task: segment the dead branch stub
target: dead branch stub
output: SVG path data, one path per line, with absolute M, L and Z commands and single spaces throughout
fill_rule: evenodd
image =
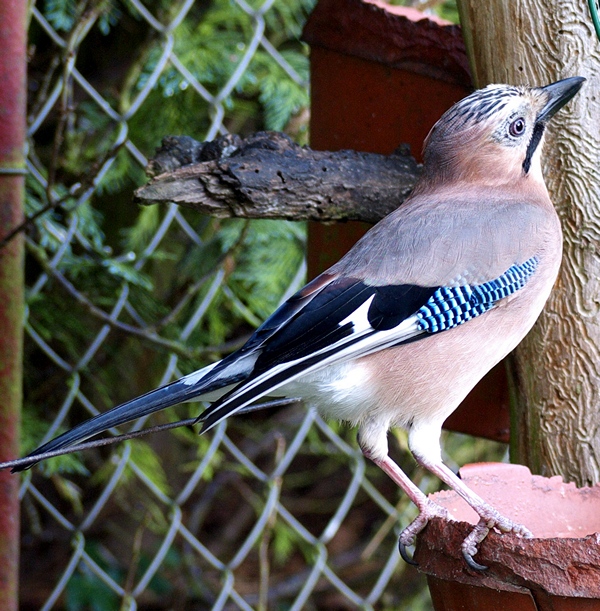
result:
M 390 156 L 346 150 L 333 152 L 313 150 L 296 144 L 284 134 L 277 132 L 259 132 L 244 139 L 236 135 L 227 135 L 210 142 L 201 143 L 187 136 L 167 136 L 146 169 L 152 180 L 135 191 L 135 201 L 144 204 L 173 202 L 216 217 L 275 218 L 300 221 L 313 220 L 324 222 L 355 220 L 375 223 L 400 205 L 412 189 L 422 169 L 404 145 Z

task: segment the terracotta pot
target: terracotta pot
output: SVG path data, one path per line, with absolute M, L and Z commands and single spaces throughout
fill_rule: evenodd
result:
M 491 532 L 481 545 L 476 561 L 489 567 L 484 573 L 470 570 L 459 551 L 461 543 L 477 520 L 475 512 L 453 491 L 444 491 L 430 496 L 433 500 L 446 508 L 455 522 L 433 519 L 418 537 L 415 557 L 420 569 L 427 574 L 435 611 L 588 611 L 600 609 L 600 486 L 579 489 L 573 484 L 565 484 L 560 476 L 548 478 L 533 475 L 525 466 L 489 463 L 464 466 L 460 472 L 461 478 L 475 491 L 504 515 L 527 526 L 534 535 L 534 539 L 524 539 L 514 535 Z

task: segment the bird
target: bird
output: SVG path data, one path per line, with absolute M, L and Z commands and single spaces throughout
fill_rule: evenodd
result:
M 442 462 L 440 444 L 441 426 L 474 386 L 494 366 L 519 344 L 538 318 L 557 278 L 561 261 L 562 237 L 560 222 L 543 180 L 541 160 L 546 124 L 582 87 L 585 77 L 572 77 L 538 87 L 492 84 L 475 91 L 448 109 L 432 128 L 424 143 L 422 175 L 402 205 L 370 229 L 345 256 L 282 304 L 238 350 L 215 363 L 82 422 L 29 454 L 27 458 L 68 447 L 117 426 L 182 402 L 201 399 L 210 403 L 199 418 L 204 433 L 228 417 L 255 409 L 254 402 L 264 397 L 300 397 L 324 417 L 344 421 L 358 427 L 357 439 L 364 456 L 380 467 L 409 497 L 420 513 L 399 535 L 400 555 L 412 563 L 407 550 L 432 517 L 448 518 L 446 511 L 426 496 L 389 456 L 387 434 L 391 426 L 407 429 L 409 449 L 418 463 L 459 494 L 480 517 L 460 547 L 466 563 L 476 571 L 487 568 L 473 558 L 490 529 L 531 538 L 529 529 L 500 514 Z M 29 468 L 33 463 L 13 468 L 13 472 Z

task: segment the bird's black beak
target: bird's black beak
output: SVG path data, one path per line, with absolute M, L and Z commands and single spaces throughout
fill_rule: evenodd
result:
M 547 97 L 547 101 L 537 117 L 536 123 L 546 123 L 551 117 L 574 97 L 578 92 L 586 79 L 583 77 L 571 77 L 556 82 L 540 88 L 540 90 L 546 93 Z

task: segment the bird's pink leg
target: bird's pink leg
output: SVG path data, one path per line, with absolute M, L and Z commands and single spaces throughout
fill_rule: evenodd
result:
M 411 564 L 415 564 L 408 556 L 406 552 L 406 547 L 414 545 L 417 534 L 425 527 L 431 518 L 436 517 L 448 518 L 448 514 L 446 510 L 432 501 L 415 485 L 395 462 L 388 456 L 382 459 L 378 458 L 372 456 L 369 450 L 362 448 L 363 454 L 386 473 L 407 495 L 419 510 L 419 514 L 412 523 L 402 530 L 399 537 L 399 549 L 403 559 Z
M 458 494 L 473 508 L 480 518 L 479 522 L 462 543 L 462 552 L 468 564 L 474 569 L 483 570 L 487 568 L 472 559 L 477 554 L 478 546 L 485 538 L 492 528 L 507 533 L 511 532 L 526 538 L 533 538 L 532 534 L 526 527 L 503 516 L 467 486 L 442 462 L 430 462 L 415 454 L 417 462 L 439 478 Z

